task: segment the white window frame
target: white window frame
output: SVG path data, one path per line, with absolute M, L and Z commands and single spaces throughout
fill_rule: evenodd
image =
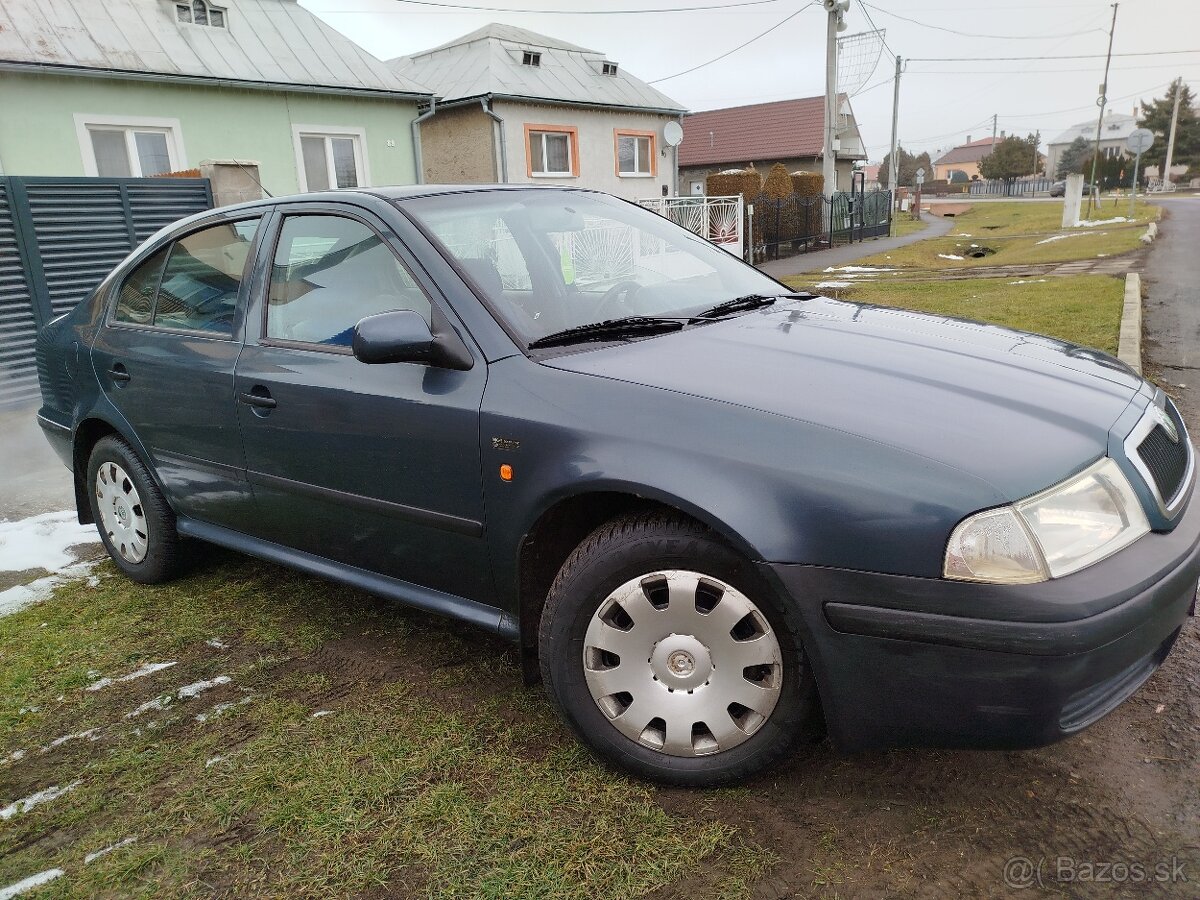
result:
M 548 167 L 549 154 L 546 145 L 546 136 L 551 135 L 561 135 L 567 138 L 567 153 L 568 171 L 536 171 L 533 166 L 533 156 L 529 158 L 529 176 L 533 178 L 557 178 L 578 177 L 578 173 L 572 170 L 576 164 L 578 149 L 576 145 L 578 131 L 575 127 L 529 126 L 526 132 L 527 138 L 527 153 L 532 153 L 533 149 L 531 138 L 538 137 L 537 145 L 541 163 L 544 169 Z
M 616 162 L 616 170 L 619 178 L 656 178 L 656 163 L 655 154 L 657 150 L 654 134 L 632 131 L 624 131 L 616 129 L 615 140 Z M 629 172 L 620 170 L 620 141 L 625 138 L 632 139 L 634 143 L 634 163 L 635 169 Z M 646 140 L 647 147 L 646 158 L 642 158 L 639 143 Z M 641 162 L 648 166 L 647 171 L 641 171 L 638 167 Z
M 127 151 L 130 162 L 131 177 L 143 177 L 134 136 L 134 131 L 165 133 L 171 172 L 188 169 L 180 120 L 172 118 L 136 117 L 75 113 L 74 120 L 85 177 L 98 177 L 98 169 L 90 134 L 91 130 L 124 131 Z
M 358 187 L 370 187 L 371 183 L 365 128 L 321 125 L 292 125 L 295 158 L 299 185 L 302 192 L 309 192 L 305 169 L 301 141 L 302 137 L 325 138 L 325 142 L 328 178 L 331 189 L 335 189 L 336 181 L 330 138 L 354 138 L 355 163 L 358 174 Z

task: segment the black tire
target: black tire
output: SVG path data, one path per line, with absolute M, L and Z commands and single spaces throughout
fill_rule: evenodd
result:
M 750 564 L 697 522 L 665 513 L 651 512 L 627 515 L 597 528 L 570 554 L 551 587 L 539 626 L 539 654 L 543 682 L 558 712 L 584 742 L 601 759 L 638 776 L 664 783 L 685 786 L 713 786 L 743 779 L 779 761 L 805 737 L 806 725 L 820 709 L 815 684 L 801 647 L 798 614 L 789 611 Z M 725 582 L 749 598 L 767 619 L 779 643 L 784 675 L 779 698 L 774 710 L 752 736 L 729 749 L 701 756 L 672 756 L 626 736 L 615 727 L 589 691 L 584 668 L 584 638 L 593 615 L 613 591 L 630 580 L 652 572 L 671 569 L 691 570 Z
M 91 512 L 102 541 L 110 557 L 118 568 L 131 579 L 142 584 L 157 584 L 171 580 L 178 572 L 180 564 L 180 539 L 176 529 L 175 516 L 146 466 L 134 450 L 121 437 L 110 435 L 99 440 L 94 447 L 88 462 L 86 482 Z M 147 545 L 144 557 L 135 563 L 124 557 L 107 532 L 97 496 L 97 481 L 101 466 L 113 462 L 124 471 L 135 488 L 145 520 Z

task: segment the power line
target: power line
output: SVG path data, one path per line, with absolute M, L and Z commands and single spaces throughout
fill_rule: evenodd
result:
M 1106 59 L 1106 54 L 1079 54 L 1075 55 L 1057 55 L 1053 56 L 1045 55 L 1001 57 L 977 57 L 911 58 L 907 62 L 981 62 L 1014 61 L 1061 60 L 1082 59 Z M 1200 49 L 1188 49 L 1188 50 L 1154 51 L 1114 53 L 1112 57 L 1132 57 L 1192 54 L 1200 53 Z
M 887 42 L 884 30 L 878 27 L 871 16 L 866 4 L 862 4 L 864 14 L 872 28 L 880 35 L 884 46 L 892 57 L 897 55 Z M 858 93 L 863 93 L 863 90 Z
M 416 6 L 455 10 L 465 12 L 489 12 L 521 14 L 568 15 L 623 15 L 696 12 L 761 6 L 778 3 L 782 0 L 737 0 L 730 2 L 704 6 L 660 7 L 616 10 L 594 9 L 538 9 L 484 6 L 448 3 L 435 0 L 394 0 L 398 2 Z M 366 10 L 328 10 L 332 13 L 341 12 L 379 12 Z
M 1056 69 L 1036 68 L 1022 68 L 1015 70 L 939 70 L 906 72 L 907 75 L 928 76 L 938 76 L 951 74 L 960 75 L 1001 75 L 1018 76 L 1030 74 L 1052 74 L 1061 73 L 1066 74 L 1075 73 L 1094 72 L 1094 68 L 1087 68 Z M 1200 64 L 1199 62 L 1178 64 L 1174 63 L 1142 66 L 1120 67 L 1112 67 L 1111 72 L 1123 72 L 1144 71 L 1158 69 L 1173 69 L 1178 70 L 1181 66 L 1186 67 Z
M 788 22 L 810 7 L 817 5 L 817 0 L 812 0 L 777 23 L 741 44 L 705 62 L 671 75 L 649 80 L 647 84 L 656 84 L 686 75 L 717 62 L 733 54 L 755 42 L 781 27 Z
M 888 15 L 906 22 L 930 29 L 963 37 L 1006 40 L 1045 40 L 1059 38 L 1080 36 L 1088 34 L 1097 29 L 1057 34 L 1033 35 L 1006 35 L 971 33 L 919 21 L 890 11 L 861 0 L 861 4 L 864 8 L 869 7 L 883 14 Z

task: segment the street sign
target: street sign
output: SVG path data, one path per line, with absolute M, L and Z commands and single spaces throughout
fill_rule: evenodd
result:
M 1126 146 L 1130 152 L 1139 155 L 1145 153 L 1153 144 L 1154 140 L 1154 136 L 1153 132 L 1145 128 L 1138 128 L 1129 135 L 1126 142 Z
M 925 168 L 921 167 L 916 170 L 916 184 L 919 185 L 923 184 L 926 172 Z

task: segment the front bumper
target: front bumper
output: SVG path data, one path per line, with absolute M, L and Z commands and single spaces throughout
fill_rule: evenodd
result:
M 1120 553 L 1073 575 L 1036 585 L 985 585 L 795 565 L 764 564 L 765 574 L 792 599 L 804 622 L 806 650 L 817 681 L 830 734 L 841 749 L 922 746 L 1016 749 L 1052 743 L 1089 726 L 1128 698 L 1164 661 L 1195 605 L 1200 566 L 1200 502 L 1191 502 L 1173 532 L 1149 534 Z

